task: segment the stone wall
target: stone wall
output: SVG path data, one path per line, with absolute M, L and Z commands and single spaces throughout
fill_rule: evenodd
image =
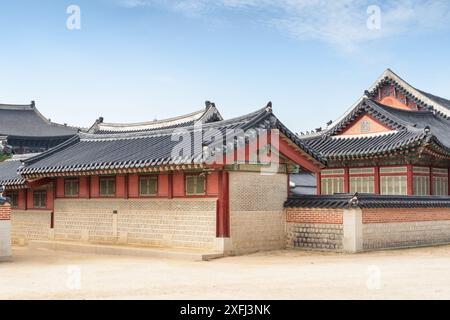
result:
M 13 244 L 24 245 L 33 240 L 48 240 L 52 238 L 51 223 L 51 211 L 43 210 L 13 210 L 11 215 L 12 233 L 12 240 Z
M 362 209 L 327 209 L 287 208 L 286 213 L 286 220 L 287 248 L 294 248 L 354 252 L 433 245 L 450 243 L 450 208 L 412 208 L 408 209 L 396 208 Z
M 420 209 L 364 209 L 362 213 L 363 219 L 363 246 L 364 250 L 370 250 L 421 246 L 450 243 L 450 209 L 446 208 L 422 208 Z
M 11 249 L 11 224 L 10 220 L 11 214 L 11 208 L 9 204 L 0 205 L 0 261 L 5 260 L 9 260 L 12 254 Z
M 287 174 L 262 175 L 260 172 L 230 172 L 229 180 L 230 202 L 230 229 L 233 254 L 242 254 L 264 250 L 275 250 L 285 248 L 285 224 L 286 220 L 283 205 L 287 197 Z
M 319 209 L 297 208 L 289 208 L 286 212 L 286 244 L 287 248 L 296 249 L 302 249 L 342 251 L 343 249 L 343 210 L 339 209 Z
M 56 240 L 79 241 L 88 241 L 94 243 L 119 244 L 126 244 L 146 246 L 183 247 L 213 249 L 215 244 L 216 230 L 216 199 L 209 199 L 76 199 L 59 199 L 55 201 L 54 233 Z

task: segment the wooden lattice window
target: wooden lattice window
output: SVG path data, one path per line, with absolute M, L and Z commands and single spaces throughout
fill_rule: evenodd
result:
M 206 192 L 206 180 L 204 175 L 189 175 L 187 176 L 186 177 L 186 195 L 204 195 Z
M 139 187 L 139 191 L 141 196 L 153 196 L 157 195 L 158 191 L 158 178 L 154 176 L 141 176 L 139 180 L 140 182 Z
M 47 191 L 45 190 L 35 190 L 37 191 L 33 191 L 33 204 L 34 208 L 37 208 L 42 209 L 47 208 Z
M 99 179 L 100 183 L 100 195 L 106 197 L 111 197 L 115 196 L 116 190 L 116 181 L 115 177 L 102 177 Z
M 77 197 L 79 194 L 79 180 L 77 179 L 65 179 L 64 182 L 64 193 L 66 197 Z

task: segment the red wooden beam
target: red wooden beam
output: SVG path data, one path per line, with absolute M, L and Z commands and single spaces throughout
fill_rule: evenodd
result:
M 316 174 L 317 184 L 317 195 L 321 195 L 322 191 L 321 190 L 321 172 L 317 172 Z
M 216 214 L 217 212 L 216 221 L 216 236 L 220 238 L 226 238 L 230 236 L 230 228 L 229 205 L 229 173 L 225 171 L 221 171 L 219 174 L 219 191 L 220 189 L 219 197 L 217 201 Z
M 413 174 L 413 166 L 411 165 L 407 165 L 407 195 L 414 195 L 414 191 Z
M 307 156 L 296 150 L 284 140 L 280 138 L 279 141 L 279 152 L 291 160 L 305 169 L 311 172 L 316 173 L 320 171 L 320 167 L 316 163 L 311 160 L 308 159 Z

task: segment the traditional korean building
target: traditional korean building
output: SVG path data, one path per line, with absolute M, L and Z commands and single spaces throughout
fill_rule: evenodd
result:
M 25 160 L 21 164 L 11 161 L 0 164 L 5 172 L 0 182 L 6 185 L 13 206 L 12 221 L 13 242 L 26 243 L 32 240 L 49 240 L 132 245 L 198 248 L 236 254 L 261 250 L 285 248 L 285 218 L 283 205 L 289 194 L 289 174 L 295 171 L 315 173 L 323 166 L 321 157 L 281 123 L 273 113 L 271 105 L 250 114 L 224 121 L 212 103 L 200 114 L 141 125 L 120 125 L 120 130 L 111 130 L 118 125 L 108 125 L 108 129 L 99 121 L 92 133 L 80 133 L 51 150 Z
M 326 195 L 344 193 L 372 193 L 386 195 L 415 195 L 420 196 L 435 195 L 440 196 L 449 195 L 450 139 L 450 101 L 424 92 L 414 88 L 388 69 L 353 107 L 324 131 L 310 135 L 302 136 L 302 140 L 326 159 L 327 167 L 318 176 L 318 193 Z
M 15 154 L 38 153 L 49 149 L 61 143 L 74 136 L 80 129 L 65 125 L 54 123 L 47 119 L 37 109 L 33 100 L 30 105 L 20 105 L 0 104 L 0 142 L 11 146 Z
M 327 164 L 317 175 L 317 195 L 292 195 L 285 204 L 287 211 L 287 247 L 354 252 L 379 249 L 450 243 L 450 208 L 449 185 L 450 151 L 450 101 L 415 88 L 390 70 L 386 70 L 382 76 L 366 91 L 363 97 L 342 116 L 323 130 L 301 136 L 301 140 L 320 155 Z
M 14 243 L 26 243 L 32 240 L 49 240 L 146 246 L 182 247 L 212 250 L 216 252 L 237 254 L 263 250 L 295 248 L 352 252 L 450 243 L 450 207 L 449 184 L 450 152 L 450 101 L 417 89 L 388 69 L 345 114 L 322 130 L 300 136 L 292 133 L 273 113 L 271 104 L 250 114 L 225 121 L 214 105 L 208 101 L 204 110 L 175 118 L 132 124 L 105 123 L 100 117 L 87 133 L 79 132 L 54 148 L 29 158 L 13 159 L 0 163 L 0 183 L 5 185 L 13 208 L 11 219 Z

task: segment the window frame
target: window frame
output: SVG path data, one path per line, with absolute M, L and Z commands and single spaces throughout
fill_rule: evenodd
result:
M 349 170 L 349 192 L 352 193 L 359 193 L 376 194 L 376 177 L 375 179 L 376 168 L 374 167 L 350 167 Z M 352 182 L 356 179 L 361 180 L 359 179 L 364 179 L 373 180 L 368 182 L 371 183 L 367 185 L 369 189 L 367 192 L 363 191 L 354 190 L 354 184 Z M 355 188 L 356 189 L 358 185 Z M 372 192 L 370 190 L 371 188 Z
M 148 198 L 153 197 L 157 197 L 159 193 L 159 177 L 156 175 L 140 175 L 138 181 L 139 197 Z M 156 180 L 156 192 L 153 194 L 143 194 L 142 191 L 142 185 L 141 183 L 142 179 L 152 179 Z
M 435 196 L 448 196 L 449 194 L 449 178 L 448 169 L 446 168 L 440 168 L 434 167 L 432 168 L 431 169 L 431 177 L 432 195 Z M 441 186 L 444 186 L 444 190 L 446 190 L 446 193 L 439 192 L 441 193 L 437 194 L 438 185 L 438 181 Z
M 99 179 L 99 197 L 104 198 L 112 198 L 116 197 L 117 191 L 117 183 L 116 176 L 100 176 Z M 113 181 L 114 183 L 114 192 L 111 194 L 102 194 L 102 189 L 101 184 L 102 186 L 102 181 Z
M 321 171 L 320 180 L 320 191 L 321 195 L 329 195 L 340 194 L 345 193 L 345 172 L 346 172 L 345 168 L 333 168 L 329 169 L 325 169 Z M 329 184 L 330 180 L 334 190 L 334 184 L 337 183 L 338 187 L 342 185 L 342 192 L 337 192 L 329 193 L 324 193 L 325 189 L 327 189 L 328 191 L 328 187 L 325 188 L 325 184 Z
M 198 196 L 196 197 L 206 196 L 207 194 L 207 178 L 206 174 L 203 175 L 200 173 L 197 174 L 185 174 L 184 178 L 185 186 L 185 196 L 194 197 Z M 202 193 L 189 193 L 188 190 L 188 178 L 192 178 L 191 177 L 195 178 L 198 180 L 199 177 L 202 177 L 204 180 L 204 192 Z M 195 185 L 195 190 L 197 190 L 197 182 Z
M 64 181 L 64 197 L 72 198 L 76 198 L 79 197 L 80 191 L 80 182 L 79 178 L 65 178 Z M 74 183 L 75 181 L 77 185 L 77 192 L 76 194 L 72 194 L 70 195 L 66 193 L 66 184 L 70 183 Z
M 430 196 L 431 194 L 431 190 L 430 177 L 431 171 L 429 167 L 419 166 L 415 166 L 412 168 L 413 190 L 413 195 L 416 196 Z M 423 180 L 425 181 L 421 181 L 420 190 L 426 190 L 423 192 L 419 192 L 419 186 L 418 181 Z
M 7 197 L 11 199 L 10 204 L 12 209 L 16 209 L 19 208 L 19 200 L 20 194 L 19 196 L 20 191 L 16 190 L 12 190 L 12 191 L 7 192 Z M 13 200 L 15 197 L 16 201 L 16 203 L 15 204 Z
M 41 190 L 33 190 L 33 208 L 36 209 L 47 209 L 48 207 L 48 201 L 47 199 L 48 195 L 48 191 L 44 189 L 39 189 Z M 39 194 L 38 205 L 35 204 L 37 203 L 36 200 Z M 44 200 L 44 205 L 41 204 L 42 200 Z M 46 196 L 42 197 L 43 193 Z

